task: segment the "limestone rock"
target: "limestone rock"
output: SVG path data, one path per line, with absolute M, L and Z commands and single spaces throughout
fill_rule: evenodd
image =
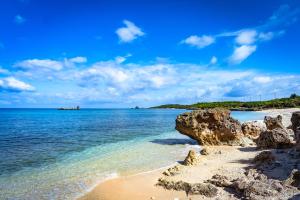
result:
M 253 161 L 256 165 L 263 165 L 267 164 L 268 165 L 272 163 L 274 160 L 275 162 L 275 157 L 272 153 L 271 151 L 264 151 L 255 156 L 255 157 Z
M 264 120 L 264 124 L 265 123 L 268 130 L 272 130 L 276 128 L 285 129 L 285 128 L 282 122 L 282 117 L 283 116 L 279 115 L 276 117 L 265 116 Z
M 274 128 L 276 129 L 269 130 L 262 132 L 255 142 L 259 148 L 287 148 L 291 146 L 292 144 L 292 142 L 288 132 L 287 131 L 287 130 L 279 128 Z
M 214 186 L 212 184 L 196 183 L 195 184 L 191 184 L 190 190 L 189 190 L 188 194 L 196 195 L 198 194 L 203 195 L 207 197 L 213 197 L 217 195 L 218 191 L 218 189 Z
M 209 155 L 210 153 L 209 149 L 206 147 L 205 147 L 201 149 L 200 154 L 203 155 Z
M 298 112 L 294 112 L 292 115 L 291 120 L 292 123 L 291 128 L 294 132 L 295 138 L 297 143 L 300 143 L 300 111 L 296 111 Z
M 197 165 L 199 162 L 199 154 L 198 156 L 194 150 L 190 150 L 188 154 L 183 163 L 183 165 L 190 166 Z
M 175 166 L 170 168 L 163 172 L 164 175 L 169 176 L 175 176 L 173 175 L 179 174 L 179 173 L 182 168 L 182 166 L 181 165 L 177 165 Z
M 294 169 L 289 176 L 284 182 L 284 184 L 293 186 L 298 188 L 299 190 L 300 188 L 300 171 L 298 169 Z
M 213 177 L 205 182 L 210 183 L 219 187 L 231 187 L 232 185 L 232 183 L 227 176 L 216 174 L 213 176 L 211 176 Z
M 241 127 L 241 124 L 230 116 L 230 111 L 225 109 L 215 108 L 213 109 L 209 109 L 197 110 L 190 112 L 184 113 L 178 116 L 176 120 L 176 128 L 179 132 L 192 138 L 193 139 L 197 140 L 200 145 L 227 145 L 225 144 L 239 145 L 241 136 L 243 135 Z
M 257 121 L 254 121 L 250 122 L 246 122 L 242 124 L 242 130 L 244 135 L 252 139 L 254 139 L 258 137 L 259 137 L 260 133 L 266 130 L 266 126 L 263 122 Z

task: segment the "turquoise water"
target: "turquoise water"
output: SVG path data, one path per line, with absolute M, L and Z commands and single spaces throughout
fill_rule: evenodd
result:
M 186 110 L 158 109 L 153 110 L 147 109 L 85 109 L 78 111 L 61 111 L 53 109 L 0 109 L 0 192 L 0 199 L 74 199 L 92 188 L 98 183 L 108 178 L 151 170 L 172 164 L 177 160 L 181 160 L 190 148 L 199 148 L 194 141 L 180 134 L 174 130 L 176 116 Z M 243 121 L 258 119 L 262 119 L 264 115 L 254 112 L 232 112 L 233 116 Z

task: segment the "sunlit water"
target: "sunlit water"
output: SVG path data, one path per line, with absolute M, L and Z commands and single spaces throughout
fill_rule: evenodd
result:
M 177 160 L 182 160 L 190 148 L 199 148 L 194 141 L 182 135 L 175 131 L 175 117 L 186 110 L 162 109 L 86 109 L 76 111 L 61 111 L 53 109 L 0 109 L 0 199 L 73 199 L 83 194 L 92 188 L 98 183 L 106 179 L 122 175 L 128 175 L 151 170 L 172 164 Z M 243 121 L 259 119 L 263 119 L 263 114 L 255 112 L 232 112 L 234 117 Z

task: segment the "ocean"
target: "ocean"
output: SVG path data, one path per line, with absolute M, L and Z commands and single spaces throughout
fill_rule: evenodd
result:
M 174 129 L 176 116 L 187 110 L 165 109 L 89 109 L 73 110 L 39 109 L 0 109 L 0 199 L 74 199 L 90 190 L 100 182 L 113 177 L 129 175 L 152 170 L 173 164 L 175 160 L 182 160 L 191 148 L 200 148 L 194 141 L 180 134 Z M 253 112 L 240 112 L 236 111 L 231 114 L 241 121 L 264 119 L 263 113 Z

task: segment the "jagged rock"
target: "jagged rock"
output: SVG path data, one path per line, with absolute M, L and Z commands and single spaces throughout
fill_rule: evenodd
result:
M 291 128 L 294 132 L 296 142 L 299 143 L 300 143 L 300 111 L 296 111 L 298 112 L 294 112 L 292 115 L 291 120 L 292 123 Z
M 293 196 L 298 192 L 297 188 L 290 186 L 286 186 L 280 181 L 272 179 L 268 179 L 265 175 L 259 173 L 255 170 L 254 169 L 250 169 L 246 174 L 247 175 L 238 179 L 234 180 L 232 185 L 236 190 L 237 191 L 241 193 L 244 199 L 254 200 L 277 199 L 288 199 Z
M 188 194 L 192 194 L 194 195 L 198 194 L 203 195 L 207 197 L 213 197 L 217 195 L 218 191 L 218 189 L 214 186 L 211 184 L 195 183 L 197 184 L 191 184 L 190 190 L 189 190 Z
M 275 129 L 269 130 L 262 132 L 255 142 L 259 148 L 287 148 L 291 146 L 292 144 L 291 137 L 290 139 L 289 134 L 286 129 L 276 128 Z
M 265 123 L 268 130 L 272 130 L 277 128 L 284 129 L 285 129 L 285 128 L 282 122 L 282 117 L 283 116 L 279 115 L 276 117 L 265 116 L 264 120 L 264 124 Z
M 192 138 L 193 139 L 197 140 L 200 145 L 225 145 L 223 144 L 240 145 L 240 139 L 243 135 L 241 127 L 241 124 L 230 116 L 230 111 L 225 109 L 216 108 L 214 109 L 209 109 L 197 110 L 190 112 L 184 113 L 177 116 L 176 123 L 176 128 L 179 132 Z
M 251 122 L 246 122 L 242 124 L 242 130 L 244 135 L 252 139 L 253 139 L 257 138 L 260 134 L 262 132 L 266 130 L 266 126 L 263 122 L 259 121 L 255 121 Z
M 197 165 L 199 162 L 199 154 L 198 156 L 194 150 L 190 150 L 188 154 L 183 163 L 183 165 L 190 166 Z
M 202 148 L 202 150 L 200 152 L 201 155 L 209 155 L 209 149 L 206 147 Z
M 256 165 L 260 165 L 271 164 L 275 159 L 275 158 L 271 151 L 264 151 L 255 156 L 254 160 L 253 161 Z
M 218 189 L 211 184 L 197 183 L 195 183 L 193 184 L 181 181 L 174 181 L 162 178 L 161 177 L 158 181 L 157 185 L 160 186 L 164 187 L 164 188 L 169 190 L 184 191 L 188 194 L 197 195 L 195 194 L 202 195 L 209 197 L 213 197 L 217 195 Z
M 291 173 L 287 179 L 283 182 L 284 184 L 293 186 L 298 188 L 299 190 L 300 188 L 300 171 L 297 169 L 293 169 Z
M 175 176 L 173 175 L 179 174 L 179 173 L 182 168 L 182 166 L 181 165 L 177 165 L 175 166 L 170 168 L 163 172 L 164 175 L 169 176 Z
M 232 182 L 228 179 L 228 177 L 223 175 L 215 174 L 216 175 L 212 176 L 213 177 L 205 182 L 210 183 L 219 187 L 230 187 L 232 186 Z

